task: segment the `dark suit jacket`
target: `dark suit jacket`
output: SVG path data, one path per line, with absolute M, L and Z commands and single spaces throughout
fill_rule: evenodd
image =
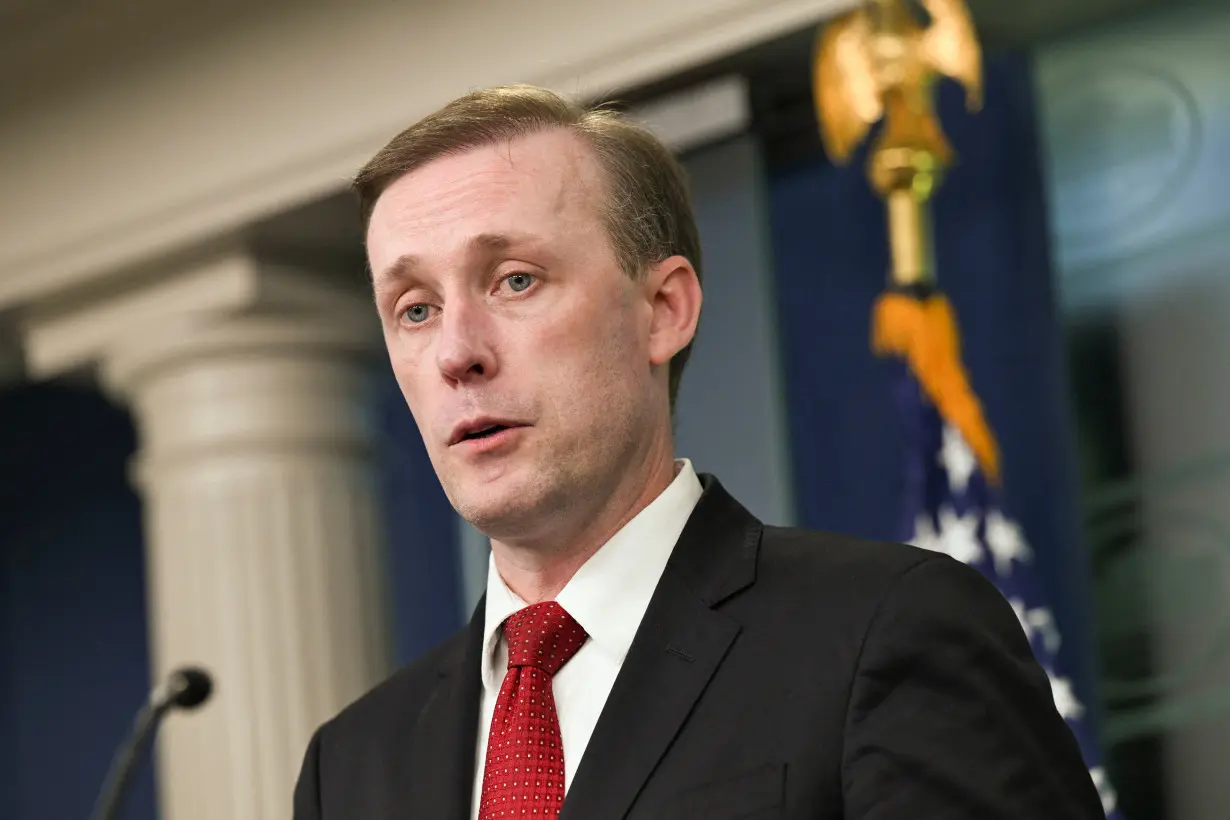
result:
M 708 476 L 702 476 L 704 492 L 667 565 L 565 799 L 561 820 L 655 819 L 923 820 L 948 817 L 975 820 L 1090 820 L 1104 816 L 1073 735 L 1056 711 L 1047 678 L 1034 660 L 1020 624 L 1000 593 L 976 571 L 945 556 L 910 547 L 762 525 Z M 469 817 L 478 731 L 482 603 L 468 627 L 373 690 L 316 731 L 307 751 L 294 799 L 295 820 L 464 820 Z

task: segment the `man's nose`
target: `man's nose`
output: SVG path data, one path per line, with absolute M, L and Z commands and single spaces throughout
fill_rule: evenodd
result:
M 450 381 L 462 383 L 491 378 L 495 376 L 497 364 L 490 338 L 490 331 L 488 319 L 480 307 L 461 300 L 453 300 L 446 307 L 441 316 L 441 332 L 438 340 L 437 361 L 440 371 Z

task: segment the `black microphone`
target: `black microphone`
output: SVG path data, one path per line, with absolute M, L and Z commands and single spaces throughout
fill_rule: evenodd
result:
M 208 672 L 196 667 L 184 667 L 173 671 L 166 681 L 152 692 L 149 701 L 139 710 L 130 733 L 116 753 L 91 816 L 92 820 L 115 820 L 139 759 L 152 740 L 163 717 L 173 709 L 191 710 L 197 708 L 207 700 L 212 692 L 213 684 Z

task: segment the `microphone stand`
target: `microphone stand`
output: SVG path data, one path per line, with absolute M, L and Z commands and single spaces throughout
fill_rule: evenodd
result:
M 184 668 L 172 673 L 166 685 L 155 691 L 149 700 L 138 712 L 128 735 L 115 754 L 91 816 L 91 820 L 115 820 L 140 759 L 151 743 L 164 716 L 176 708 L 188 710 L 196 708 L 207 700 L 212 690 L 212 682 L 208 674 L 197 668 Z

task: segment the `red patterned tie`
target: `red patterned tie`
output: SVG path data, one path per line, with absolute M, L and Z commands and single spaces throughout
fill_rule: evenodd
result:
M 503 818 L 557 818 L 565 793 L 564 759 L 560 728 L 552 688 L 552 676 L 577 652 L 588 636 L 581 627 L 563 608 L 553 601 L 528 606 L 511 615 L 503 625 L 509 656 L 508 669 L 498 696 L 490 729 L 478 820 L 499 820 Z

